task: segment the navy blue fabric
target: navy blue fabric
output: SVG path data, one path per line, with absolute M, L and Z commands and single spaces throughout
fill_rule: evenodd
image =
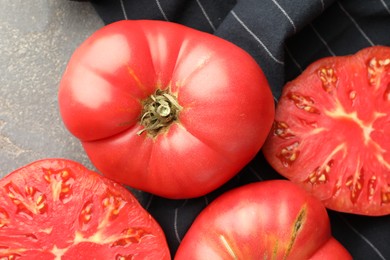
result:
M 241 47 L 253 56 L 263 69 L 270 83 L 275 99 L 279 97 L 284 84 L 298 76 L 309 64 L 321 57 L 352 54 L 364 47 L 375 45 L 390 45 L 390 0 L 236 0 L 106 0 L 97 0 L 92 2 L 96 10 L 106 24 L 123 19 L 151 19 L 172 21 L 214 34 L 230 41 Z M 168 200 L 144 193 L 141 200 L 143 205 L 156 219 L 165 231 L 172 254 L 174 254 L 181 240 L 198 213 L 217 196 L 227 190 L 247 183 L 269 179 L 281 178 L 265 161 L 260 153 L 242 172 L 218 190 L 201 198 L 186 200 Z M 329 211 L 333 235 L 348 249 L 355 259 L 390 259 L 390 216 L 380 217 L 366 217 Z

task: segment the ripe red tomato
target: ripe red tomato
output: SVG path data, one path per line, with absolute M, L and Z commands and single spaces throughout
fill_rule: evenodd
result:
M 17 170 L 0 180 L 0 259 L 129 259 L 170 259 L 170 255 L 163 231 L 157 223 L 140 205 L 130 192 L 118 184 L 94 172 L 88 170 L 78 163 L 61 159 L 48 159 L 38 161 Z
M 330 224 L 326 210 L 321 202 L 288 180 L 274 180 L 254 183 L 239 187 L 224 194 L 215 200 L 200 213 L 184 237 L 175 256 L 175 260 L 208 259 L 322 259 L 352 259 L 347 250 L 331 236 Z
M 286 85 L 278 104 L 273 128 L 263 149 L 265 157 L 278 172 L 303 187 L 324 202 L 328 208 L 339 211 L 367 215 L 383 215 L 390 214 L 390 75 L 390 47 L 377 46 L 364 49 L 354 55 L 324 58 L 310 65 L 301 75 Z
M 256 62 L 242 49 L 218 37 L 177 24 L 160 21 L 120 21 L 100 29 L 84 42 L 73 54 L 61 81 L 59 93 L 59 105 L 63 120 L 70 132 L 80 139 L 86 152 L 97 169 L 107 176 L 132 187 L 170 198 L 185 198 L 201 196 L 215 189 L 237 174 L 259 151 L 271 128 L 274 114 L 274 101 L 267 80 Z

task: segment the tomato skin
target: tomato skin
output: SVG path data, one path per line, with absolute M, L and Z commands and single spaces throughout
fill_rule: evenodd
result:
M 331 236 L 329 220 L 325 207 L 319 201 L 291 182 L 286 180 L 273 180 L 249 184 L 235 189 L 223 194 L 204 209 L 198 216 L 184 237 L 175 256 L 175 260 L 186 259 L 353 259 L 344 247 Z
M 296 183 L 321 200 L 328 208 L 338 211 L 364 215 L 390 215 L 390 143 L 389 132 L 390 110 L 390 47 L 382 46 L 374 46 L 362 50 L 353 55 L 324 58 L 313 63 L 300 75 L 285 86 L 277 106 L 274 125 L 262 150 L 268 162 L 277 172 Z
M 271 127 L 274 114 L 274 100 L 267 81 L 261 69 L 251 56 L 238 47 L 218 37 L 177 24 L 160 21 L 121 21 L 109 25 L 96 32 L 77 49 L 71 58 L 61 81 L 59 92 L 59 103 L 61 115 L 66 126 L 73 135 L 80 139 L 86 152 L 94 165 L 106 176 L 135 188 L 170 198 L 187 198 L 201 196 L 217 188 L 238 173 L 259 151 Z M 168 91 L 174 96 L 181 107 L 177 120 L 156 135 L 145 132 L 140 135 L 136 134 L 144 128 L 140 123 L 142 116 L 144 102 L 158 90 Z
M 120 259 L 120 256 L 128 257 L 132 256 L 136 259 L 171 259 L 164 233 L 158 224 L 142 207 L 131 193 L 122 186 L 94 172 L 75 162 L 62 159 L 44 159 L 25 166 L 11 173 L 0 180 L 0 259 Z

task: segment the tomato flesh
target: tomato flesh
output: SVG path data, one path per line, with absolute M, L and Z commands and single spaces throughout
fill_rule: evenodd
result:
M 390 47 L 376 46 L 364 49 L 353 55 L 340 57 L 325 58 L 313 63 L 296 79 L 286 84 L 276 109 L 276 113 L 273 128 L 263 148 L 263 153 L 272 166 L 281 174 L 302 186 L 323 201 L 328 208 L 339 211 L 367 215 L 386 215 L 390 213 L 390 130 Z
M 133 195 L 122 186 L 105 178 L 75 162 L 61 159 L 47 159 L 32 163 L 15 171 L 0 180 L 0 259 L 170 259 L 170 255 L 163 231 L 157 223 L 141 206 Z

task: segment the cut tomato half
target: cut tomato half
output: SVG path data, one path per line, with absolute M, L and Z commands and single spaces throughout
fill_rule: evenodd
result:
M 390 215 L 390 47 L 377 46 L 363 49 L 354 55 L 324 58 L 315 62 L 294 80 L 286 84 L 278 104 L 273 128 L 263 148 L 264 155 L 271 165 L 282 175 L 297 183 L 323 201 L 328 208 L 339 211 L 367 215 Z
M 118 260 L 131 259 L 170 259 L 170 254 L 163 231 L 158 224 L 140 205 L 134 196 L 122 186 L 105 178 L 75 162 L 59 159 L 48 159 L 35 162 L 19 169 L 0 180 L 0 259 L 114 259 Z

